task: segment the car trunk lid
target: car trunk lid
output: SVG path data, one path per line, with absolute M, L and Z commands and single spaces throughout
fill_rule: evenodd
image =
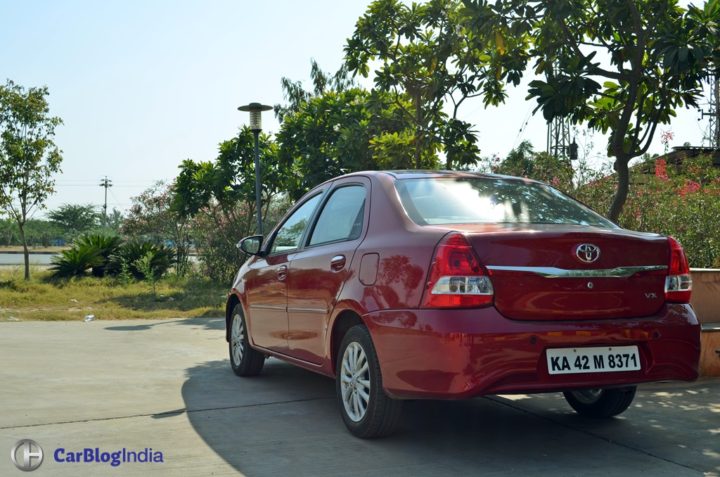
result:
M 522 320 L 569 320 L 648 316 L 658 312 L 664 303 L 664 287 L 669 257 L 669 246 L 666 237 L 623 230 L 561 225 L 505 226 L 468 226 L 463 230 L 482 263 L 488 269 L 495 292 L 494 302 L 497 309 L 508 318 Z

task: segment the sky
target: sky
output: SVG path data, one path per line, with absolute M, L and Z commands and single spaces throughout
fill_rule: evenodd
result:
M 310 61 L 314 58 L 325 71 L 335 71 L 341 66 L 345 41 L 353 32 L 355 23 L 368 7 L 369 0 L 246 1 L 230 0 L 108 0 L 102 1 L 0 0 L 0 82 L 10 79 L 26 87 L 47 85 L 51 112 L 65 121 L 57 130 L 56 142 L 63 152 L 62 174 L 57 177 L 56 193 L 46 201 L 49 211 L 66 203 L 102 205 L 104 195 L 99 180 L 106 175 L 113 183 L 108 195 L 108 208 L 128 209 L 134 197 L 158 181 L 172 181 L 183 159 L 214 160 L 219 142 L 233 137 L 248 120 L 247 113 L 237 112 L 237 106 L 256 101 L 271 105 L 282 103 L 281 77 L 304 81 L 309 86 Z M 538 151 L 546 148 L 546 124 L 540 114 L 531 116 L 535 103 L 526 101 L 525 84 L 509 91 L 509 98 L 501 107 L 485 109 L 479 100 L 464 103 L 461 117 L 476 126 L 482 156 L 505 155 L 523 140 L 530 140 Z M 704 124 L 696 110 L 681 110 L 671 125 L 660 127 L 650 152 L 663 152 L 659 131 L 672 130 L 675 138 L 669 145 L 701 144 Z M 602 164 L 605 139 L 597 134 L 589 140 L 580 134 L 579 145 L 594 145 L 587 158 L 596 165 Z M 278 123 L 271 112 L 263 115 L 263 130 L 277 133 Z

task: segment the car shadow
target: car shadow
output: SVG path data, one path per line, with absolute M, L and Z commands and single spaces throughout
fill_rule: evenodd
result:
M 226 360 L 213 361 L 188 369 L 182 393 L 189 421 L 200 437 L 223 459 L 244 475 L 415 475 L 548 473 L 566 475 L 624 475 L 651 471 L 659 475 L 693 475 L 720 470 L 720 449 L 711 431 L 720 426 L 717 420 L 703 423 L 691 436 L 686 432 L 657 432 L 656 425 L 676 426 L 658 411 L 650 418 L 643 413 L 646 406 L 655 406 L 657 396 L 643 393 L 638 400 L 642 407 L 630 409 L 626 416 L 601 422 L 582 418 L 572 413 L 558 395 L 494 397 L 460 401 L 406 401 L 402 423 L 395 435 L 383 439 L 363 440 L 352 437 L 343 426 L 335 398 L 334 381 L 271 358 L 260 376 L 240 379 L 232 373 Z M 696 451 L 683 453 L 678 445 L 697 446 Z M 674 410 L 668 414 L 683 420 L 684 410 Z M 704 444 L 688 439 L 704 437 Z

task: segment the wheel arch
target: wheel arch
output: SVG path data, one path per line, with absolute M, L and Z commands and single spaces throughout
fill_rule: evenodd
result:
M 230 329 L 232 316 L 232 312 L 235 306 L 240 303 L 239 297 L 234 293 L 230 293 L 227 298 L 225 310 L 225 337 L 227 342 L 231 341 L 230 340 Z
M 337 357 L 340 345 L 344 336 L 351 327 L 358 325 L 365 325 L 365 324 L 360 315 L 356 310 L 347 308 L 339 312 L 333 321 L 329 340 L 330 368 L 335 375 Z

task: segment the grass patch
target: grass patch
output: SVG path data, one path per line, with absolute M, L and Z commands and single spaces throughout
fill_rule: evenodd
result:
M 22 277 L 22 270 L 18 269 L 0 270 L 0 321 L 61 320 L 82 320 L 90 313 L 100 320 L 110 320 L 140 318 L 155 318 L 217 317 L 224 315 L 224 305 L 228 287 L 197 276 L 186 278 L 170 277 L 158 280 L 154 295 L 150 283 L 134 281 L 126 284 L 116 278 L 101 278 L 85 277 L 66 280 L 51 280 L 49 271 L 34 268 L 31 281 L 25 282 Z

